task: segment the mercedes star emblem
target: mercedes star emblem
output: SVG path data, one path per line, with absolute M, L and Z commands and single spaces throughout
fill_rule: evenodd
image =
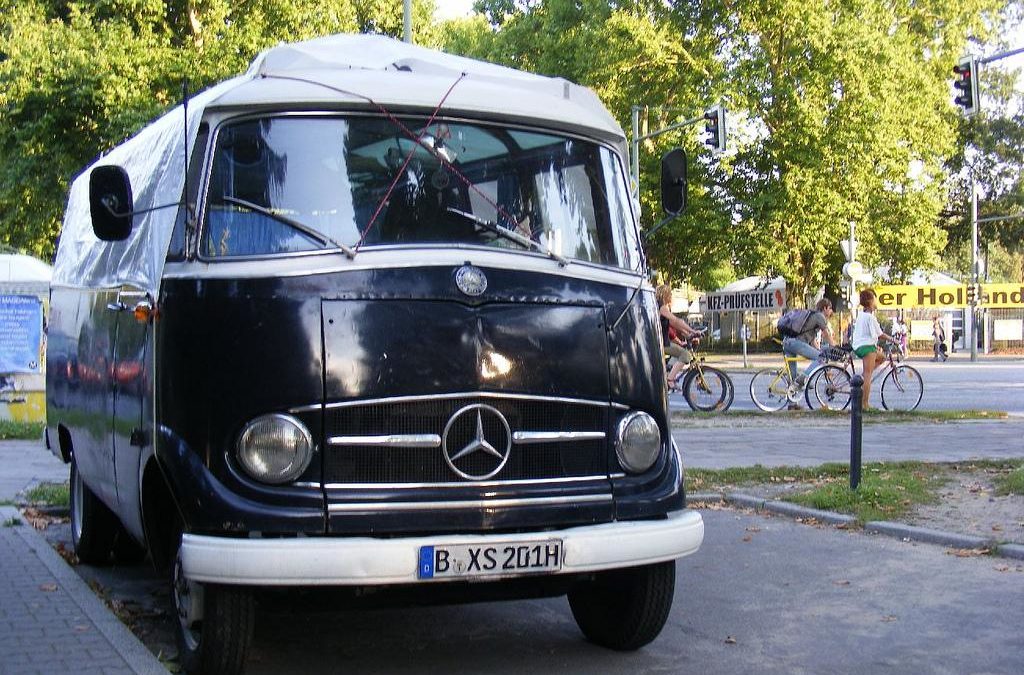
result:
M 480 295 L 486 291 L 488 282 L 486 276 L 481 269 L 466 263 L 455 271 L 455 281 L 457 286 L 461 292 L 468 296 L 475 297 Z
M 498 474 L 505 465 L 509 457 L 512 443 L 512 435 L 507 421 L 500 411 L 486 404 L 472 404 L 462 408 L 452 415 L 445 427 L 442 438 L 442 449 L 445 461 L 454 473 L 467 480 L 486 480 Z

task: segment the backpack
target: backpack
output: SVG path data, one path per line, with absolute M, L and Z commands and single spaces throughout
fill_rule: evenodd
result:
M 806 309 L 797 309 L 784 314 L 778 321 L 777 326 L 779 333 L 784 337 L 796 337 L 802 334 L 805 324 L 812 314 L 812 310 Z

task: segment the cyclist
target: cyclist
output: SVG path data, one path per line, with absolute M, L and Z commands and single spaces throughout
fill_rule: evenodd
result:
M 656 288 L 656 299 L 659 305 L 659 311 L 664 354 L 677 358 L 668 375 L 668 382 L 673 383 L 675 379 L 692 361 L 692 353 L 683 346 L 670 338 L 669 331 L 670 326 L 683 341 L 690 339 L 698 340 L 702 332 L 694 329 L 685 321 L 671 312 L 671 289 L 666 283 Z
M 853 332 L 851 343 L 854 350 L 854 354 L 863 360 L 863 370 L 862 409 L 868 411 L 873 370 L 883 359 L 877 348 L 878 340 L 883 339 L 893 343 L 893 338 L 882 331 L 878 321 L 874 314 L 876 306 L 876 293 L 871 289 L 865 289 L 860 292 L 859 300 L 863 310 L 858 316 Z
M 814 345 L 819 335 L 829 346 L 835 346 L 835 341 L 828 322 L 833 313 L 832 302 L 827 298 L 822 298 L 816 303 L 815 310 L 811 311 L 804 321 L 796 336 L 783 338 L 783 352 L 789 356 L 802 356 L 811 360 L 803 373 L 797 375 L 795 362 L 790 363 L 791 375 L 796 385 L 803 388 L 807 378 L 814 369 L 821 365 L 822 359 L 822 350 Z

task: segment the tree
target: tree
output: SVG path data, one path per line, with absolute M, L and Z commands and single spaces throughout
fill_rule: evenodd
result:
M 838 277 L 842 257 L 838 242 L 847 235 L 849 221 L 857 222 L 863 262 L 871 266 L 887 265 L 897 279 L 918 267 L 933 267 L 945 236 L 936 224 L 946 196 L 945 161 L 953 151 L 955 113 L 949 99 L 949 70 L 969 34 L 983 29 L 982 20 L 1002 4 L 980 0 L 953 3 L 943 0 L 906 4 L 869 0 L 808 3 L 797 0 L 762 0 L 725 4 L 736 19 L 727 60 L 739 107 L 748 110 L 758 134 L 753 142 L 739 150 L 730 184 L 743 234 L 735 251 L 742 269 L 768 274 L 776 272 L 786 276 L 791 296 L 799 299 Z

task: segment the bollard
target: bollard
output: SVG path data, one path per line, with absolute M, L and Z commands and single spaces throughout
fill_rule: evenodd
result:
M 850 488 L 855 491 L 859 486 L 861 476 L 862 442 L 862 399 L 863 379 L 861 375 L 854 375 L 851 382 L 851 438 L 850 461 Z

